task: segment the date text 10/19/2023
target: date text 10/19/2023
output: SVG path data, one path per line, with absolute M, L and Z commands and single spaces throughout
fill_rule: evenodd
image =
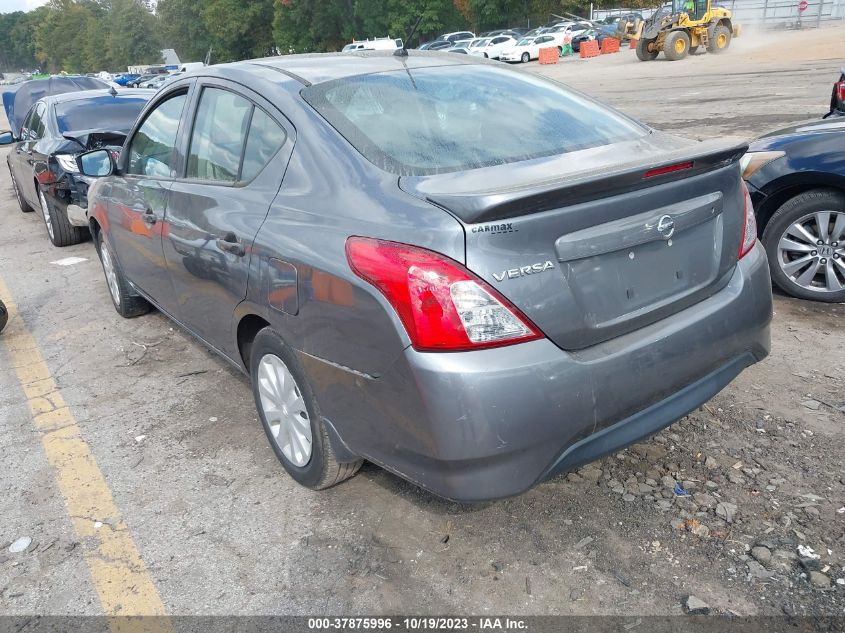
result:
M 496 632 L 501 631 L 528 631 L 527 621 L 517 618 L 497 617 L 399 617 L 322 617 L 308 618 L 308 630 L 331 630 L 350 631 L 354 630 L 375 631 L 394 631 L 400 633 L 407 631 L 452 631 L 475 630 Z

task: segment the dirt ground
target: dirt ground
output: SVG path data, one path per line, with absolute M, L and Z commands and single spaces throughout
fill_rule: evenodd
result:
M 101 614 L 104 606 L 96 589 L 97 563 L 72 521 L 100 522 L 97 516 L 71 517 L 65 507 L 57 469 L 49 463 L 12 360 L 14 343 L 27 333 L 34 339 L 99 468 L 168 614 L 293 614 L 458 613 L 666 615 L 683 613 L 682 603 L 692 593 L 715 612 L 742 615 L 842 615 L 845 611 L 845 430 L 845 308 L 775 296 L 772 356 L 749 369 L 707 405 L 654 438 L 510 500 L 466 507 L 441 500 L 374 466 L 366 465 L 354 479 L 319 494 L 297 487 L 277 463 L 258 423 L 247 381 L 157 313 L 127 321 L 115 314 L 91 242 L 60 250 L 50 246 L 39 215 L 19 213 L 4 166 L 0 170 L 0 290 L 18 309 L 0 344 L 0 614 Z M 777 126 L 822 115 L 845 55 L 845 26 L 773 35 L 748 33 L 724 56 L 698 55 L 682 62 L 639 63 L 631 50 L 593 60 L 570 59 L 552 67 L 529 64 L 526 69 L 556 77 L 660 128 L 698 137 L 732 134 L 750 138 Z M 33 539 L 21 553 L 8 549 L 20 537 Z M 69 256 L 85 260 L 65 267 L 54 262 Z M 692 494 L 680 497 L 672 492 L 676 483 Z

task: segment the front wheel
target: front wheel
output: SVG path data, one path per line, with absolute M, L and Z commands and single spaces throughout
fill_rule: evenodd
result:
M 785 292 L 797 298 L 834 303 L 845 302 L 845 195 L 835 190 L 819 189 L 802 193 L 783 204 L 775 213 L 766 225 L 762 238 L 769 262 L 772 278 L 776 285 Z
M 133 318 L 149 312 L 151 308 L 150 304 L 144 299 L 132 293 L 128 282 L 123 275 L 108 239 L 102 230 L 97 235 L 97 241 L 98 251 L 111 298 L 116 311 L 124 318 Z
M 680 30 L 671 32 L 667 35 L 663 47 L 666 58 L 673 61 L 681 60 L 686 57 L 689 52 L 690 46 L 690 40 L 689 35 L 684 31 Z
M 529 53 L 525 52 L 526 53 L 523 53 L 521 57 L 521 61 L 524 63 L 526 63 L 530 61 L 530 57 Z
M 659 52 L 654 47 L 654 40 L 641 38 L 637 41 L 636 50 L 637 57 L 641 61 L 652 61 L 658 56 Z
M 314 490 L 329 488 L 353 476 L 359 469 L 363 460 L 345 463 L 337 461 L 313 391 L 307 378 L 294 352 L 275 331 L 268 327 L 258 332 L 250 350 L 250 373 L 255 401 L 263 427 L 274 452 L 288 474 L 300 484 Z
M 719 53 L 723 52 L 729 47 L 732 36 L 731 30 L 724 25 L 720 24 L 713 28 L 708 34 L 708 45 L 707 50 L 711 53 Z

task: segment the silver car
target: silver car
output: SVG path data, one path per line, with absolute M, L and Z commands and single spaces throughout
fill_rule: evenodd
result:
M 114 306 L 125 317 L 138 316 L 155 306 L 251 377 L 257 409 L 273 450 L 294 480 L 318 490 L 352 476 L 365 458 L 445 498 L 472 502 L 511 495 L 657 432 L 705 402 L 770 350 L 771 281 L 738 162 L 747 146 L 726 141 L 694 142 L 653 130 L 562 85 L 473 57 L 412 52 L 407 56 L 385 53 L 289 56 L 205 68 L 166 85 L 142 113 L 115 164 L 107 151 L 80 157 L 82 171 L 100 178 L 89 193 L 91 224 Z

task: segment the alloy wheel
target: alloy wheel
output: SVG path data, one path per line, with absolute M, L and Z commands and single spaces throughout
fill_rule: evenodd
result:
M 777 262 L 781 269 L 791 282 L 807 290 L 815 292 L 837 292 L 845 290 L 845 213 L 837 211 L 819 211 L 805 215 L 789 226 L 780 238 L 777 247 Z
M 312 440 L 311 423 L 301 391 L 289 369 L 279 357 L 273 354 L 266 354 L 260 359 L 257 374 L 258 389 L 261 408 L 272 435 L 273 439 L 283 454 L 291 463 L 300 468 L 306 466 L 311 459 L 312 449 Z
M 43 217 L 51 240 L 54 239 L 54 229 L 52 224 L 50 212 L 48 203 L 45 196 L 44 192 L 39 188 L 39 200 L 42 212 Z
M 104 240 L 101 249 L 101 260 L 110 293 L 116 305 L 120 307 L 120 294 L 117 274 L 109 248 Z

